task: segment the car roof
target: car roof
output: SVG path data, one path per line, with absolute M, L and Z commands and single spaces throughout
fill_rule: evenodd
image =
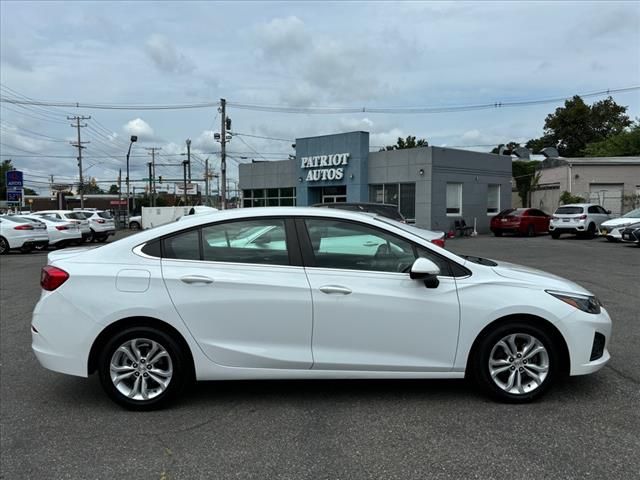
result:
M 601 205 L 593 203 L 575 203 L 571 204 L 567 204 L 558 206 L 557 208 L 568 207 L 580 207 L 597 206 L 601 206 Z

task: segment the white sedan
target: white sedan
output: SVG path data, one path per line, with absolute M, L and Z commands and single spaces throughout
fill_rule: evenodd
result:
M 46 231 L 46 226 L 41 222 L 37 222 L 20 216 L 2 215 L 0 218 L 0 254 L 5 254 L 14 249 L 18 249 L 23 253 L 30 253 L 34 248 L 43 247 L 48 246 L 49 238 Z
M 125 407 L 139 410 L 157 408 L 174 399 L 190 380 L 353 378 L 473 378 L 490 394 L 503 401 L 526 402 L 540 396 L 563 374 L 580 375 L 596 372 L 607 363 L 612 320 L 591 292 L 565 279 L 525 267 L 472 257 L 462 257 L 432 244 L 417 230 L 385 218 L 339 210 L 308 208 L 253 208 L 223 211 L 157 227 L 95 249 L 52 252 L 40 278 L 43 292 L 32 319 L 32 347 L 41 364 L 50 370 L 85 377 L 96 371 L 108 396 Z
M 640 222 L 640 207 L 627 213 L 621 217 L 608 220 L 601 224 L 600 229 L 601 234 L 605 236 L 606 239 L 613 242 L 622 240 L 622 230 L 636 223 Z

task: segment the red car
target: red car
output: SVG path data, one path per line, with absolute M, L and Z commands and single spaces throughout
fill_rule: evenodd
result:
M 519 208 L 515 209 L 507 209 L 502 211 L 497 215 L 491 219 L 490 228 L 495 236 L 502 236 L 503 233 L 511 233 L 532 236 L 542 233 L 547 233 L 551 216 L 539 210 L 531 208 Z

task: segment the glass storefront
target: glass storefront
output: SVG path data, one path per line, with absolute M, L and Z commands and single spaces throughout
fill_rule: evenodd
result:
M 273 188 L 263 189 L 243 190 L 243 207 L 247 208 L 254 207 L 277 206 L 296 206 L 296 190 L 293 186 L 288 188 Z
M 369 202 L 397 205 L 400 212 L 408 221 L 415 221 L 415 183 L 389 183 L 387 184 L 369 185 Z

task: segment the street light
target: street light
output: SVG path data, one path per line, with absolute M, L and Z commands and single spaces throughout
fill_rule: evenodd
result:
M 130 143 L 126 157 L 126 177 L 127 199 L 127 215 L 126 220 L 128 225 L 130 214 L 130 188 L 129 167 L 129 163 L 130 155 L 132 144 L 138 140 L 138 136 L 132 135 L 130 138 Z

